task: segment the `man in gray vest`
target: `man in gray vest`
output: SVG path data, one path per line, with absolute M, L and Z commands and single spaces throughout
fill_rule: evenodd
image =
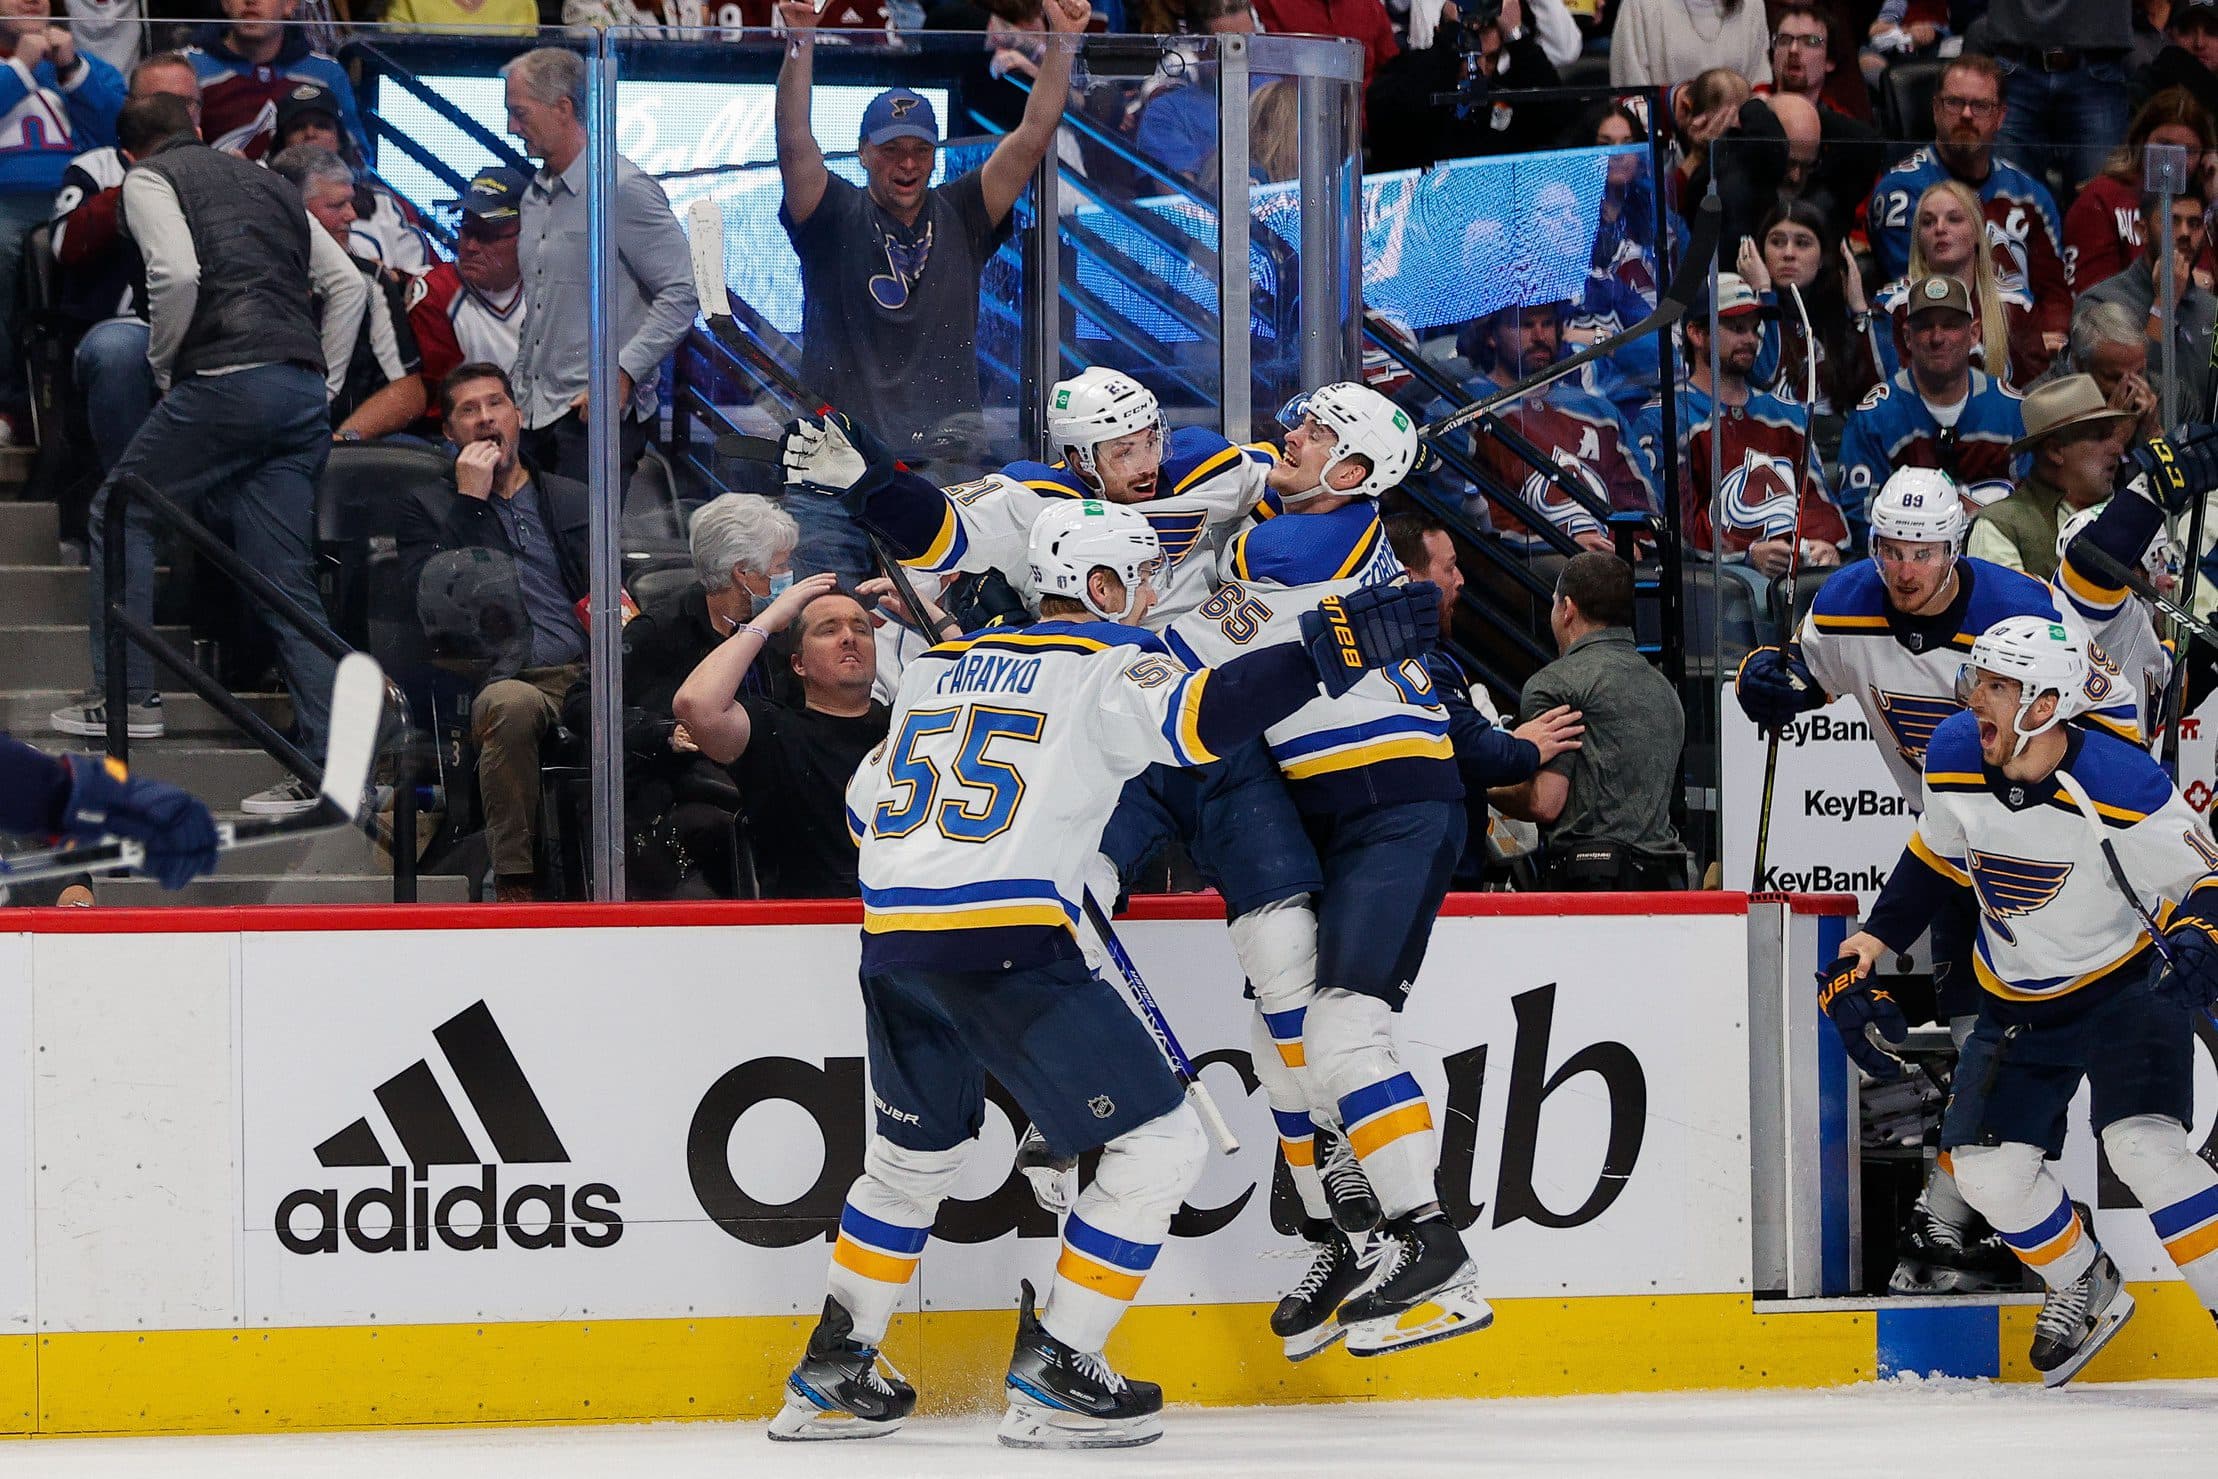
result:
M 150 333 L 148 356 L 162 398 L 114 465 L 110 481 L 135 474 L 201 517 L 228 524 L 240 556 L 311 612 L 322 612 L 312 566 L 314 488 L 330 448 L 327 401 L 346 371 L 367 296 L 363 281 L 343 249 L 309 219 L 296 187 L 273 173 L 202 144 L 185 99 L 160 94 L 131 101 L 118 125 L 145 140 L 122 186 L 121 224 L 144 256 Z M 291 695 L 303 749 L 322 753 L 335 663 L 301 632 L 265 615 Z M 125 606 L 143 621 L 153 619 L 153 530 L 151 520 L 134 504 L 127 529 Z M 54 717 L 64 733 L 104 734 L 104 610 L 96 588 L 91 629 L 95 687 L 81 704 Z M 129 675 L 131 734 L 161 733 L 160 703 L 148 658 L 134 648 Z M 241 802 L 249 813 L 284 816 L 316 805 L 314 788 L 292 779 Z M 102 569 L 104 530 L 96 514 L 91 533 L 91 569 Z

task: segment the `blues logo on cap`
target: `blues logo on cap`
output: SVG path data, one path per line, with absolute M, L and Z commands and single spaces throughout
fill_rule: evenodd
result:
M 906 88 L 894 88 L 879 94 L 865 109 L 859 132 L 860 144 L 880 145 L 902 138 L 915 138 L 937 145 L 940 139 L 936 112 L 926 98 Z

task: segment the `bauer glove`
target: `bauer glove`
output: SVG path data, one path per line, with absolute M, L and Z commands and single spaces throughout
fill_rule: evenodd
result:
M 2155 977 L 2154 988 L 2159 996 L 2197 1014 L 2209 1011 L 2218 1001 L 2218 929 L 2203 919 L 2190 916 L 2175 920 L 2162 937 L 2166 960 Z
M 1369 672 L 1422 656 L 1436 644 L 1439 626 L 1438 587 L 1428 582 L 1368 586 L 1342 597 L 1328 597 L 1300 618 L 1301 640 L 1315 668 L 1326 697 L 1339 697 Z
M 110 835 L 139 842 L 145 847 L 144 869 L 166 889 L 175 890 L 216 865 L 218 847 L 214 820 L 205 804 L 180 788 L 156 782 L 131 779 L 123 762 L 89 755 L 68 755 L 63 758 L 70 773 L 70 788 L 62 821 L 65 836 L 87 843 Z
M 897 464 L 890 450 L 873 434 L 841 412 L 827 411 L 818 419 L 803 418 L 787 425 L 781 439 L 781 460 L 787 487 L 840 499 L 851 514 L 858 514 L 869 497 L 892 480 Z
M 1796 715 L 1825 704 L 1824 691 L 1799 655 L 1783 648 L 1766 646 L 1752 649 L 1743 661 L 1737 675 L 1735 693 L 1744 712 L 1765 734 L 1784 731 Z
M 1887 1082 L 1902 1076 L 1906 1066 L 1897 1051 L 1907 1040 L 1908 1020 L 1889 992 L 1877 987 L 1869 977 L 1857 978 L 1861 962 L 1855 955 L 1845 954 L 1817 973 L 1820 1007 L 1831 1020 L 1850 1058 L 1873 1080 Z
M 2140 476 L 2146 495 L 2172 515 L 2187 511 L 2196 496 L 2218 491 L 2218 426 L 2201 423 L 2184 423 L 2130 448 L 2118 474 L 2122 487 Z

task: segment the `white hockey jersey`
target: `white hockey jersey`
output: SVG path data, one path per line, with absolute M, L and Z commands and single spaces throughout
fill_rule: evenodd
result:
M 1824 583 L 1803 623 L 1796 643 L 1807 666 L 1830 696 L 1855 696 L 1905 797 L 1915 803 L 1920 795 L 1920 769 L 1927 743 L 1939 724 L 1959 710 L 1954 683 L 1977 637 L 2007 616 L 2032 615 L 2067 624 L 2084 641 L 2086 625 L 2049 587 L 2023 573 L 1969 556 L 1958 560 L 1959 592 L 1946 609 L 1929 617 L 1908 616 L 1891 607 L 1877 564 L 1867 559 L 1843 567 Z M 2094 706 L 2080 720 L 2138 743 L 2138 706 L 2114 663 L 2092 646 L 2088 698 Z
M 1157 497 L 1131 506 L 1148 520 L 1162 546 L 1166 568 L 1159 600 L 1144 625 L 1158 632 L 1201 605 L 1213 592 L 1218 551 L 1264 496 L 1266 477 L 1277 456 L 1267 445 L 1237 447 L 1205 429 L 1183 428 L 1173 433 L 1165 450 Z M 1021 461 L 984 478 L 942 489 L 943 509 L 890 508 L 883 499 L 871 505 L 872 516 L 920 553 L 903 557 L 904 566 L 935 573 L 1000 571 L 1029 604 L 1033 599 L 1029 561 L 1030 530 L 1042 511 L 1057 501 L 1095 496 L 1071 469 L 1060 465 Z
M 1076 956 L 1084 874 L 1126 780 L 1157 762 L 1191 767 L 1215 759 L 1200 738 L 1199 708 L 1210 674 L 1188 671 L 1145 631 L 1115 624 L 1048 621 L 1020 631 L 990 632 L 934 647 L 911 660 L 902 676 L 887 739 L 861 765 L 846 790 L 847 823 L 858 844 L 866 971 L 899 964 L 950 970 L 1000 969 Z
M 1191 665 L 1220 663 L 1256 647 L 1299 639 L 1299 618 L 1325 598 L 1400 579 L 1404 574 L 1371 501 L 1359 500 L 1323 514 L 1280 514 L 1275 497 L 1258 508 L 1261 521 L 1236 534 L 1224 553 L 1219 590 L 1164 634 L 1171 651 Z M 1317 697 L 1264 735 L 1297 804 L 1306 810 L 1338 811 L 1406 800 L 1460 799 L 1463 793 L 1450 738 L 1448 716 L 1421 661 L 1368 674 L 1340 698 Z
M 2153 739 L 2157 728 L 2157 712 L 2171 674 L 2173 656 L 2158 634 L 2153 617 L 2145 604 L 2125 588 L 2112 586 L 2081 567 L 2068 549 L 2051 584 L 2057 600 L 2084 620 L 2093 637 L 2133 693 L 2140 732 L 2145 739 Z
M 2008 1001 L 2058 998 L 2102 980 L 2150 948 L 2147 933 L 2113 880 L 2093 829 L 2052 777 L 2036 785 L 2014 782 L 1982 766 L 1976 718 L 1961 712 L 1936 729 L 1926 752 L 1923 811 L 1909 849 L 1936 872 L 1975 891 L 1980 913 L 1974 972 L 1984 989 Z M 2075 777 L 2094 803 L 2126 874 L 2162 922 L 2194 892 L 2198 913 L 2218 904 L 2218 850 L 2159 765 L 2138 747 L 2101 732 L 2073 729 L 2062 769 Z

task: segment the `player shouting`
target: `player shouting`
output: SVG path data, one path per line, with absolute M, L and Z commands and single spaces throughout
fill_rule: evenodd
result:
M 1428 584 L 1360 591 L 1302 621 L 1298 637 L 1213 668 L 1190 670 L 1133 623 L 1147 616 L 1164 563 L 1159 538 L 1135 511 L 1098 501 L 1065 501 L 1034 523 L 1028 574 L 1043 620 L 1023 632 L 990 633 L 933 647 L 904 670 L 888 738 L 849 783 L 848 821 L 858 840 L 864 917 L 861 969 L 874 1114 L 863 1174 L 850 1189 L 835 1243 L 823 1316 L 790 1379 L 774 1438 L 873 1436 L 892 1430 L 914 1406 L 914 1388 L 881 1364 L 877 1347 L 981 1123 L 985 1074 L 1008 1088 L 1058 1155 L 1102 1151 L 1094 1177 L 1068 1214 L 1053 1285 L 1036 1315 L 1032 1285 L 1024 1282 L 1000 1441 L 1016 1447 L 1128 1447 L 1160 1437 L 1161 1389 L 1119 1375 L 1102 1354 L 1108 1335 L 1138 1291 L 1205 1156 L 1204 1133 L 1144 1027 L 1084 961 L 1076 933 L 1084 871 L 1124 781 L 1154 763 L 1197 765 L 1261 733 L 1314 699 L 1423 652 L 1437 628 L 1436 590 Z
M 2049 1386 L 2069 1381 L 2131 1316 L 2134 1301 L 2047 1163 L 2062 1154 L 2068 1106 L 2083 1079 L 2107 1159 L 2144 1207 L 2166 1250 L 2203 1306 L 2218 1312 L 2218 1176 L 2189 1141 L 2194 1020 L 2218 998 L 2218 852 L 2160 766 L 2137 746 L 2068 721 L 2086 710 L 2091 670 L 2084 642 L 2057 621 L 2021 616 L 1998 621 L 1974 642 L 1964 676 L 1966 711 L 1943 720 L 1925 748 L 1922 816 L 1867 922 L 1821 979 L 1821 1000 L 1857 1063 L 1878 1078 L 1901 1071 L 1887 1049 L 1907 1032 L 1901 1010 L 1865 979 L 1878 957 L 1909 946 L 1952 896 L 1976 901 L 1980 916 L 1973 965 L 1981 990 L 1974 1028 L 1964 1043 L 1941 1135 L 1962 1194 L 2048 1286 L 2029 1356 Z M 2124 889 L 2162 895 L 2163 936 L 2154 940 Z

